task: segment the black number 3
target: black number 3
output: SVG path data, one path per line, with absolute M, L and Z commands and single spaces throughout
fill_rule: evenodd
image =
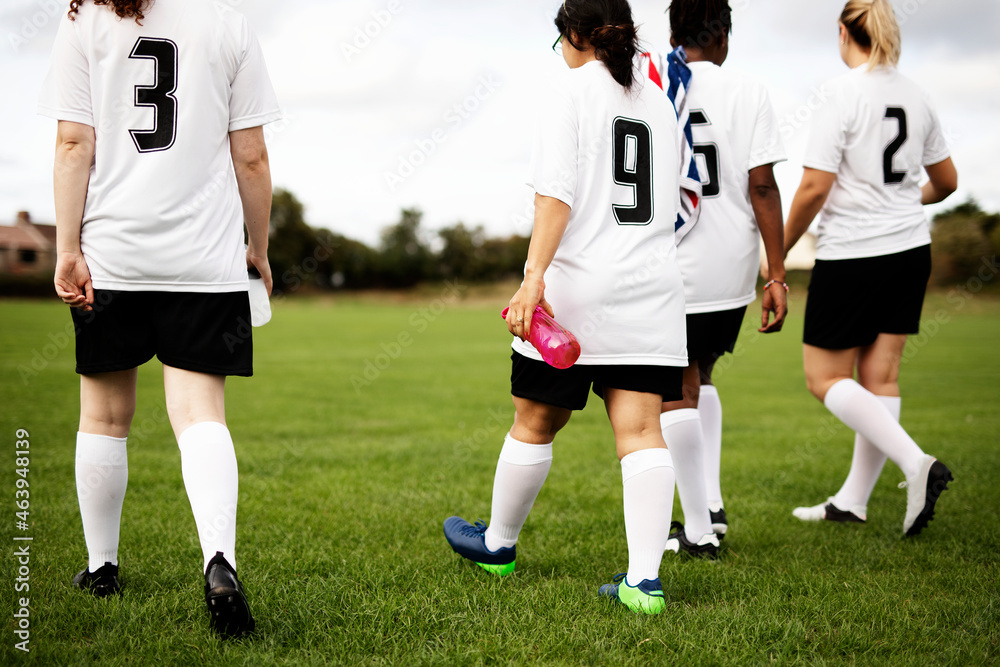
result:
M 886 146 L 883 156 L 883 164 L 884 184 L 889 185 L 902 183 L 905 179 L 907 171 L 893 171 L 893 160 L 896 154 L 906 141 L 908 136 L 907 131 L 907 122 L 905 110 L 900 107 L 887 107 L 884 120 L 895 119 L 898 123 L 898 135 Z
M 140 37 L 135 44 L 129 56 L 130 59 L 150 59 L 154 61 L 154 85 L 135 85 L 135 106 L 140 107 L 154 107 L 154 126 L 152 130 L 143 130 L 131 129 L 130 133 L 139 152 L 143 153 L 167 150 L 175 143 L 177 124 L 177 100 L 173 95 L 177 87 L 178 49 L 176 44 L 169 40 L 156 38 Z
M 634 206 L 612 206 L 618 225 L 647 225 L 652 222 L 654 209 L 653 202 L 652 138 L 650 127 L 643 122 L 618 116 L 614 121 L 613 127 L 614 143 L 614 179 L 617 184 L 631 187 L 634 193 Z

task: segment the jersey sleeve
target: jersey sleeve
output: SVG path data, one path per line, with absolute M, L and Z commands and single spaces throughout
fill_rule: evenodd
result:
M 575 102 L 566 78 L 545 98 L 538 115 L 533 151 L 530 186 L 540 195 L 552 197 L 565 203 L 572 208 L 574 202 L 578 179 L 579 123 Z
M 88 58 L 80 41 L 74 22 L 64 15 L 61 21 L 54 44 L 48 72 L 42 85 L 37 110 L 40 115 L 56 119 L 75 122 L 95 126 Z
M 281 113 L 276 96 L 271 83 L 259 42 L 244 19 L 242 33 L 242 59 L 231 86 L 229 132 L 263 125 L 281 119 Z
M 812 117 L 808 142 L 802 166 L 835 174 L 839 171 L 847 141 L 847 119 L 843 116 L 839 93 L 844 92 L 841 86 L 827 101 L 818 107 Z
M 943 132 L 939 118 L 933 109 L 928 106 L 928 111 L 930 119 L 930 130 L 926 139 L 923 152 L 922 163 L 925 167 L 937 164 L 950 157 L 950 151 Z
M 747 172 L 759 166 L 786 161 L 787 157 L 781 137 L 779 124 L 768 94 L 762 86 L 759 92 L 757 113 L 752 135 Z

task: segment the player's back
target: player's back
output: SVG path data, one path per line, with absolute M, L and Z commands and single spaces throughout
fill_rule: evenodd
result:
M 826 84 L 832 100 L 815 114 L 805 166 L 838 174 L 822 213 L 819 229 L 821 258 L 827 259 L 902 251 L 929 242 L 929 233 L 921 202 L 920 184 L 923 166 L 937 163 L 947 157 L 948 151 L 938 120 L 923 91 L 913 82 L 893 68 L 880 68 L 870 71 L 863 65 Z
M 577 335 L 584 350 L 580 363 L 668 364 L 686 361 L 683 331 L 683 288 L 676 265 L 673 228 L 679 201 L 677 123 L 669 102 L 660 90 L 640 78 L 628 92 L 616 82 L 602 63 L 592 62 L 570 71 L 554 86 L 551 100 L 540 109 L 540 126 L 535 147 L 533 188 L 540 194 L 556 198 L 570 205 L 570 220 L 546 276 L 546 295 L 561 323 Z
M 220 3 L 191 0 L 172 0 L 149 5 L 141 22 L 118 18 L 109 7 L 83 3 L 73 20 L 63 20 L 53 53 L 53 62 L 40 104 L 41 113 L 94 126 L 96 134 L 96 156 L 89 186 L 82 239 L 95 280 L 110 288 L 138 282 L 151 286 L 180 282 L 195 290 L 200 284 L 231 283 L 239 273 L 238 258 L 230 251 L 222 261 L 217 248 L 231 248 L 241 236 L 242 209 L 231 163 L 228 132 L 260 125 L 278 118 L 277 108 L 258 45 L 241 14 Z M 213 271 L 210 265 L 221 261 L 226 265 Z
M 766 89 L 761 85 L 704 60 L 688 63 L 692 73 L 687 100 L 690 113 L 693 142 L 702 184 L 701 210 L 698 221 L 678 246 L 678 259 L 684 279 L 689 313 L 731 309 L 746 305 L 755 299 L 755 281 L 759 264 L 759 234 L 749 194 L 749 173 L 754 168 L 786 160 L 776 119 Z

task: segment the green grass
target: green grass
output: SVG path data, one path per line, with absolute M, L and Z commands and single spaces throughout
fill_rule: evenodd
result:
M 275 306 L 275 321 L 255 334 L 257 376 L 228 383 L 228 414 L 241 469 L 238 558 L 257 621 L 258 634 L 247 642 L 223 643 L 210 634 L 203 605 L 200 550 L 181 479 L 179 455 L 165 416 L 159 363 L 148 364 L 140 372 L 139 405 L 129 449 L 130 480 L 122 527 L 121 562 L 125 588 L 121 599 L 96 600 L 68 583 L 86 557 L 74 486 L 74 439 L 79 407 L 72 346 L 59 338 L 70 317 L 52 302 L 0 301 L 0 450 L 9 452 L 0 476 L 7 554 L 13 554 L 15 534 L 33 535 L 30 569 L 31 653 L 14 651 L 15 559 L 4 557 L 0 584 L 6 601 L 0 664 L 384 664 L 843 664 L 996 664 L 1000 657 L 998 431 L 1000 301 L 980 294 L 962 304 L 932 295 L 925 316 L 943 315 L 936 332 L 912 342 L 903 371 L 903 424 L 925 449 L 946 461 L 957 477 L 929 529 L 915 539 L 900 539 L 905 500 L 899 469 L 889 464 L 874 493 L 867 525 L 805 525 L 790 516 L 794 505 L 818 503 L 836 490 L 850 464 L 852 433 L 834 423 L 804 388 L 800 349 L 802 302 L 797 300 L 785 334 L 761 338 L 748 325 L 736 356 L 716 369 L 725 412 L 723 486 L 731 522 L 725 557 L 715 564 L 665 558 L 661 571 L 669 607 L 660 617 L 639 617 L 597 598 L 595 590 L 627 565 L 619 470 L 606 417 L 597 398 L 559 435 L 554 466 L 520 539 L 517 574 L 500 581 L 458 559 L 443 540 L 440 523 L 451 514 L 488 519 L 495 459 L 510 422 L 508 336 L 497 315 L 504 297 L 456 301 L 445 291 L 428 290 L 414 297 L 287 301 Z M 31 529 L 23 533 L 14 529 L 14 431 L 30 430 Z

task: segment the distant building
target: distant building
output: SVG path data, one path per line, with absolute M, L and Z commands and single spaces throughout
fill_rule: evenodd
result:
M 0 274 L 16 276 L 30 276 L 53 275 L 56 257 L 56 227 L 52 225 L 36 224 L 32 222 L 28 213 L 23 211 L 18 213 L 16 222 L 12 225 L 0 225 Z

